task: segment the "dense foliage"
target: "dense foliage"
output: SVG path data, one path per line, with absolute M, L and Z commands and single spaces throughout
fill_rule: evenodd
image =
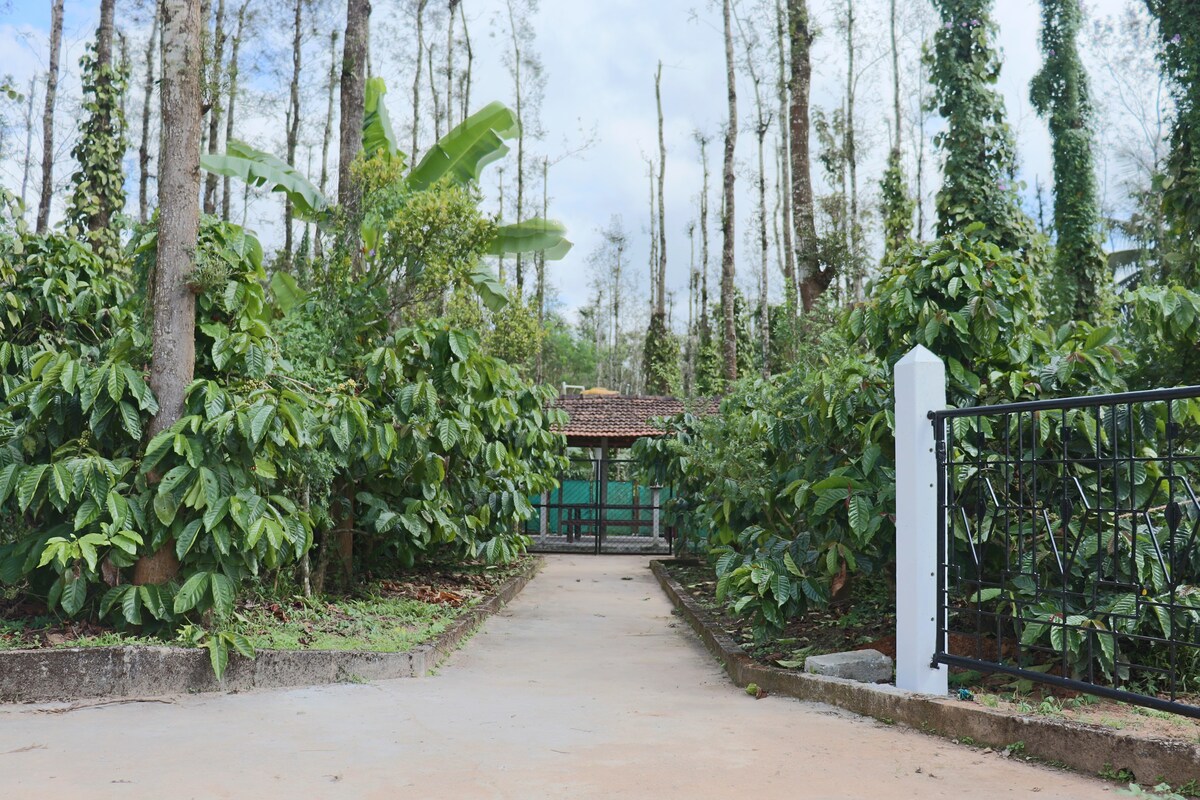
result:
M 1026 262 L 986 240 L 982 224 L 938 240 L 906 247 L 887 266 L 864 304 L 840 315 L 825 331 L 808 331 L 811 346 L 796 369 L 769 379 L 743 383 L 722 401 L 720 414 L 670 419 L 666 439 L 640 441 L 637 451 L 650 478 L 678 488 L 668 514 L 713 554 L 723 597 L 729 597 L 740 612 L 753 613 L 762 633 L 768 632 L 812 603 L 824 603 L 857 576 L 887 576 L 894 543 L 894 466 L 891 368 L 913 345 L 925 345 L 946 360 L 951 403 L 958 406 L 1120 390 L 1153 379 L 1142 365 L 1153 364 L 1155 352 L 1173 352 L 1184 360 L 1194 348 L 1190 324 L 1169 322 L 1184 302 L 1194 309 L 1195 296 L 1145 289 L 1127 299 L 1138 322 L 1129 330 L 1080 322 L 1045 327 L 1037 278 Z
M 1171 153 L 1156 187 L 1161 190 L 1161 202 L 1167 225 L 1166 276 L 1187 286 L 1194 286 L 1200 271 L 1200 243 L 1195 235 L 1200 228 L 1200 17 L 1193 3 L 1186 0 L 1147 0 L 1147 6 L 1157 19 L 1161 46 L 1159 57 L 1165 75 L 1169 78 L 1176 107 L 1171 133 Z
M 1056 319 L 1080 319 L 1094 322 L 1101 310 L 1108 272 L 1100 244 L 1099 214 L 1095 165 L 1093 157 L 1092 111 L 1087 76 L 1079 55 L 1077 40 L 1083 20 L 1083 12 L 1079 0 L 1043 0 L 1041 42 L 1044 65 L 1032 81 L 1031 96 L 1035 109 L 1048 121 L 1052 141 L 1054 173 L 1054 228 L 1057 234 L 1054 261 L 1054 276 L 1050 283 L 1052 296 L 1047 299 Z
M 1016 149 L 1013 133 L 1007 123 L 1003 99 L 996 87 L 1002 60 L 993 43 L 998 31 L 991 15 L 992 0 L 934 0 L 942 23 L 933 36 L 932 49 L 926 54 L 934 90 L 930 104 L 946 120 L 946 128 L 935 136 L 935 143 L 944 155 L 943 184 L 937 195 L 938 233 L 946 235 L 976 221 L 985 224 L 990 239 L 1008 251 L 1020 251 L 1029 247 L 1033 233 L 1032 224 L 1020 208 L 1016 178 Z

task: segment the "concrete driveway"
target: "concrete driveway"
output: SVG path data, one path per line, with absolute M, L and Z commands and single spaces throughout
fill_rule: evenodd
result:
M 372 684 L 179 697 L 163 702 L 125 703 L 56 712 L 53 707 L 0 706 L 0 798 L 463 798 L 656 798 L 806 798 L 1089 798 L 1116 796 L 1116 790 L 1098 780 L 1013 761 L 819 706 L 783 698 L 752 699 L 730 683 L 684 625 L 677 621 L 641 557 L 557 556 L 504 613 L 492 620 L 433 677 Z

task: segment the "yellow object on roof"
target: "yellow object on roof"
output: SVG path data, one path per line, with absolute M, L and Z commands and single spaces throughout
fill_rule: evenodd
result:
M 619 395 L 619 392 L 609 389 L 601 387 L 596 387 L 589 389 L 587 389 L 581 392 L 581 395 L 588 396 L 614 396 Z

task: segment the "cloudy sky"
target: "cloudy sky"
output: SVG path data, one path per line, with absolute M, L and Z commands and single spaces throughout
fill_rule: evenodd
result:
M 663 61 L 663 96 L 668 154 L 666 201 L 669 288 L 678 292 L 676 327 L 685 315 L 689 252 L 685 226 L 695 217 L 702 173 L 692 133 L 703 130 L 714 138 L 710 153 L 716 195 L 720 169 L 720 136 L 725 114 L 725 82 L 719 5 L 701 0 L 542 0 L 534 25 L 547 80 L 541 114 L 545 137 L 531 148 L 554 159 L 591 139 L 590 148 L 555 165 L 550 176 L 551 215 L 567 223 L 576 249 L 550 271 L 566 314 L 588 301 L 590 279 L 587 256 L 598 245 L 598 229 L 619 214 L 631 234 L 631 258 L 644 296 L 648 242 L 646 156 L 657 152 L 654 83 L 657 61 Z M 1045 127 L 1030 108 L 1027 86 L 1039 63 L 1037 0 L 998 0 L 996 8 L 1005 60 L 1001 83 L 1012 125 L 1019 139 L 1022 176 L 1032 190 L 1036 178 L 1049 185 L 1048 140 Z M 885 0 L 859 0 L 859 125 L 865 153 L 860 171 L 861 192 L 871 204 L 885 153 L 890 102 L 890 59 L 885 58 Z M 48 0 L 11 0 L 6 13 L 0 0 L 0 47 L 6 55 L 0 68 L 20 88 L 45 68 Z M 499 14 L 504 0 L 465 0 L 477 55 L 473 106 L 512 96 L 511 82 L 500 58 L 508 33 Z M 392 115 L 398 129 L 408 124 L 403 91 L 412 78 L 404 65 L 412 48 L 400 1 L 376 0 L 372 42 L 375 70 L 390 80 Z M 740 283 L 756 293 L 755 256 L 749 237 L 756 200 L 750 184 L 756 158 L 752 128 L 753 96 L 749 80 L 743 80 L 739 91 L 743 123 L 738 148 L 740 182 L 738 204 Z M 835 22 L 834 0 L 812 2 L 822 30 L 816 54 L 813 102 L 830 109 L 839 105 L 845 78 L 844 44 Z M 69 149 L 78 93 L 74 67 L 96 22 L 96 0 L 68 0 L 63 67 L 68 68 L 60 114 L 64 116 L 63 173 L 69 175 Z M 284 102 L 266 103 L 253 112 L 243 136 L 281 152 Z M 278 205 L 266 198 L 254 201 L 247 218 L 268 243 L 279 240 Z M 905 93 L 913 94 L 919 0 L 906 3 Z M 8 142 L 9 157 L 0 164 L 0 181 L 13 189 L 21 188 L 24 141 Z M 132 11 L 132 0 L 118 0 L 118 24 L 128 30 L 135 51 L 146 26 Z M 1087 11 L 1093 19 L 1119 13 L 1135 0 L 1088 0 Z M 772 25 L 753 13 L 757 0 L 741 0 L 745 24 Z M 265 69 L 253 79 L 260 90 L 283 82 Z M 311 101 L 320 107 L 307 122 L 314 132 L 321 126 L 324 104 L 316 93 Z M 495 168 L 485 179 L 484 193 L 494 197 Z M 714 254 L 719 250 L 716 213 L 712 214 Z M 319 32 L 313 31 L 313 60 L 319 59 Z M 264 37 L 281 41 L 286 31 L 265 32 Z M 778 295 L 779 277 L 772 273 L 772 293 Z M 277 0 L 261 0 L 265 12 Z

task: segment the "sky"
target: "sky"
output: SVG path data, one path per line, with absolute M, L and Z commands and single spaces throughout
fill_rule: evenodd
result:
M 530 146 L 533 153 L 555 159 L 591 144 L 553 166 L 550 176 L 551 215 L 565 223 L 576 248 L 564 260 L 550 265 L 549 276 L 568 319 L 591 295 L 588 256 L 600 243 L 599 229 L 619 214 L 630 234 L 630 254 L 640 308 L 648 297 L 648 181 L 644 157 L 657 154 L 654 74 L 661 59 L 667 157 L 665 214 L 668 237 L 668 290 L 676 292 L 675 328 L 685 323 L 689 246 L 686 227 L 696 216 L 702 173 L 693 133 L 701 130 L 713 138 L 709 153 L 714 199 L 710 216 L 714 274 L 719 268 L 719 230 L 716 209 L 726 97 L 720 7 L 704 0 L 541 0 L 534 47 L 545 66 L 546 82 L 540 117 L 545 136 Z M 1039 64 L 1037 0 L 997 0 L 995 10 L 1005 62 L 999 84 L 1019 146 L 1021 176 L 1029 199 L 1037 182 L 1052 185 L 1048 133 L 1028 102 L 1028 84 Z M 865 67 L 859 78 L 860 188 L 865 206 L 873 205 L 887 147 L 891 77 L 884 0 L 859 0 L 858 59 Z M 11 75 L 17 88 L 27 86 L 31 75 L 44 70 L 49 2 L 41 0 L 0 1 L 0 76 Z M 391 113 L 402 141 L 407 141 L 406 85 L 410 84 L 411 41 L 396 2 L 375 0 L 372 54 L 375 69 L 389 80 Z M 509 33 L 499 13 L 504 0 L 465 0 L 477 56 L 472 106 L 512 98 L 511 80 L 500 58 Z M 738 81 L 741 124 L 738 148 L 739 188 L 737 199 L 739 285 L 757 294 L 755 246 L 751 240 L 756 201 L 751 181 L 756 162 L 752 85 L 745 79 Z M 97 0 L 70 0 L 66 3 L 65 68 L 59 159 L 64 178 L 69 174 L 69 147 L 78 97 L 78 79 L 73 68 L 96 24 Z M 833 17 L 834 0 L 810 0 L 821 30 L 814 55 L 813 105 L 828 109 L 840 105 L 844 84 L 844 44 Z M 283 102 L 265 102 L 247 119 L 244 137 L 282 153 Z M 269 246 L 281 238 L 276 200 L 256 199 L 246 218 Z M 902 87 L 906 96 L 915 93 L 915 27 L 907 18 Z M 23 174 L 22 141 L 15 156 L 0 164 L 0 182 L 17 190 Z M 135 41 L 146 26 L 130 9 L 130 0 L 118 0 L 118 22 Z M 1089 0 L 1085 7 L 1092 18 L 1119 13 L 1134 0 Z M 772 25 L 753 14 L 754 0 L 742 0 L 744 23 Z M 483 192 L 494 209 L 495 167 L 484 178 Z M 323 124 L 324 102 L 306 123 L 313 132 Z M 771 295 L 781 296 L 781 278 L 772 267 Z M 265 70 L 252 80 L 261 85 L 281 81 Z M 921 0 L 904 0 L 905 16 L 909 18 Z M 314 30 L 313 59 L 326 34 Z M 285 31 L 268 31 L 266 37 L 283 37 Z M 327 67 L 309 67 L 315 76 Z

